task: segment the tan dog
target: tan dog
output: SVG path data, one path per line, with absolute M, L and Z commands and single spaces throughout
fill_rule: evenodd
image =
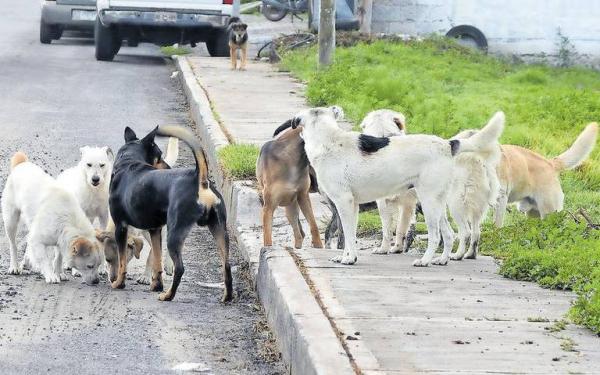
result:
M 264 246 L 272 246 L 272 223 L 274 210 L 280 206 L 285 207 L 287 218 L 293 229 L 296 248 L 301 248 L 304 237 L 304 233 L 299 220 L 299 207 L 310 225 L 313 248 L 323 248 L 308 192 L 316 192 L 316 180 L 310 176 L 310 166 L 303 147 L 303 141 L 299 135 L 301 129 L 286 130 L 286 131 L 277 138 L 266 143 L 262 147 L 257 162 L 256 171 L 259 192 L 261 196 L 263 205 L 262 215 L 264 242 Z M 276 130 L 275 135 L 291 126 L 291 120 L 285 123 Z
M 495 213 L 495 224 L 500 228 L 503 224 L 503 218 L 508 203 L 518 202 L 519 210 L 533 217 L 544 218 L 547 214 L 563 210 L 564 195 L 560 183 L 559 176 L 561 171 L 575 168 L 587 158 L 595 146 L 598 130 L 598 123 L 590 123 L 578 137 L 570 148 L 560 155 L 550 160 L 530 150 L 514 145 L 500 145 L 502 154 L 500 164 L 498 168 L 498 175 L 500 182 L 500 193 L 498 201 L 498 206 Z

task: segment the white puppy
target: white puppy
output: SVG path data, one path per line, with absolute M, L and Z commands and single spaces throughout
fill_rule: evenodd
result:
M 406 250 L 405 243 L 410 225 L 415 222 L 415 210 L 417 202 L 416 190 L 414 188 L 395 196 L 382 199 L 376 201 L 382 223 L 382 242 L 380 248 L 372 250 L 372 253 L 376 254 L 399 253 Z M 405 116 L 401 113 L 386 109 L 371 111 L 361 122 L 360 127 L 364 134 L 376 137 L 383 137 L 404 136 L 406 133 L 406 123 Z M 395 244 L 390 249 L 394 223 L 397 222 Z
M 61 187 L 55 180 L 36 165 L 27 161 L 25 154 L 18 152 L 11 158 L 11 171 L 2 195 L 1 205 L 6 233 L 10 246 L 10 274 L 19 274 L 23 268 L 17 265 L 17 254 L 16 237 L 19 220 L 23 221 L 29 229 L 26 252 L 22 264 L 30 262 L 33 268 L 41 272 L 47 283 L 56 283 L 67 279 L 63 272 L 63 259 L 70 266 L 80 269 L 87 284 L 98 284 L 98 267 L 102 260 L 94 229 L 73 195 Z
M 344 254 L 331 260 L 351 265 L 358 259 L 355 246 L 359 204 L 400 194 L 414 187 L 421 203 L 428 229 L 428 247 L 423 257 L 414 262 L 414 266 L 427 266 L 431 263 L 440 238 L 440 228 L 444 239 L 444 254 L 449 254 L 452 248 L 453 234 L 445 223 L 446 196 L 451 180 L 455 155 L 468 151 L 476 151 L 497 140 L 504 127 L 504 113 L 497 113 L 481 131 L 466 140 L 446 140 L 432 135 L 408 135 L 401 137 L 376 137 L 340 129 L 335 119 L 334 111 L 330 108 L 315 108 L 300 112 L 293 120 L 293 126 L 303 126 L 302 134 L 307 155 L 316 172 L 319 185 L 337 207 L 345 236 Z
M 105 228 L 107 224 L 108 214 L 108 202 L 110 179 L 114 157 L 113 153 L 109 147 L 92 147 L 86 146 L 80 148 L 81 158 L 77 165 L 62 172 L 57 178 L 58 183 L 64 188 L 72 193 L 78 201 L 80 206 L 83 210 L 88 218 L 93 224 L 97 217 L 101 228 Z

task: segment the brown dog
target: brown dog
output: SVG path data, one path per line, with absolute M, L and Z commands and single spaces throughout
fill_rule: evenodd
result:
M 308 192 L 316 192 L 316 178 L 310 176 L 310 166 L 304 148 L 304 142 L 299 136 L 301 128 L 287 130 L 277 138 L 266 143 L 262 146 L 257 163 L 256 172 L 259 189 L 263 205 L 262 215 L 264 242 L 264 246 L 272 246 L 272 223 L 274 210 L 280 206 L 285 207 L 287 218 L 293 229 L 296 248 L 301 248 L 304 237 L 304 233 L 299 220 L 299 207 L 309 223 L 313 248 L 323 248 Z M 291 119 L 276 130 L 275 135 L 291 126 Z
M 241 59 L 240 70 L 246 70 L 247 48 L 248 37 L 247 28 L 247 24 L 241 22 L 241 20 L 237 17 L 232 17 L 229 21 L 229 43 L 231 63 L 231 69 L 234 70 L 237 68 L 237 50 L 241 50 Z
M 517 202 L 519 211 L 526 213 L 530 216 L 543 218 L 548 214 L 563 210 L 564 194 L 561 187 L 559 176 L 561 171 L 575 168 L 587 158 L 595 146 L 598 130 L 598 123 L 590 123 L 584 130 L 569 149 L 560 155 L 552 159 L 548 159 L 530 150 L 515 145 L 501 145 L 502 156 L 498 169 L 498 175 L 500 182 L 500 191 L 497 208 L 495 214 L 495 224 L 500 228 L 503 224 L 503 218 L 508 203 Z

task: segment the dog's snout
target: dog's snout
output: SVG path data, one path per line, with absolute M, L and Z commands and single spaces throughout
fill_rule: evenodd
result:
M 96 175 L 94 175 L 93 177 L 92 175 L 91 181 L 94 186 L 97 186 L 98 185 L 100 181 L 100 177 Z

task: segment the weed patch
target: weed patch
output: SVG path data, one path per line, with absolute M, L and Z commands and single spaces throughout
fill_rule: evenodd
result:
M 256 169 L 256 163 L 259 153 L 259 149 L 257 146 L 248 144 L 233 144 L 224 147 L 218 151 L 218 155 L 219 161 L 227 176 L 237 180 L 244 179 L 251 179 L 255 177 Z

